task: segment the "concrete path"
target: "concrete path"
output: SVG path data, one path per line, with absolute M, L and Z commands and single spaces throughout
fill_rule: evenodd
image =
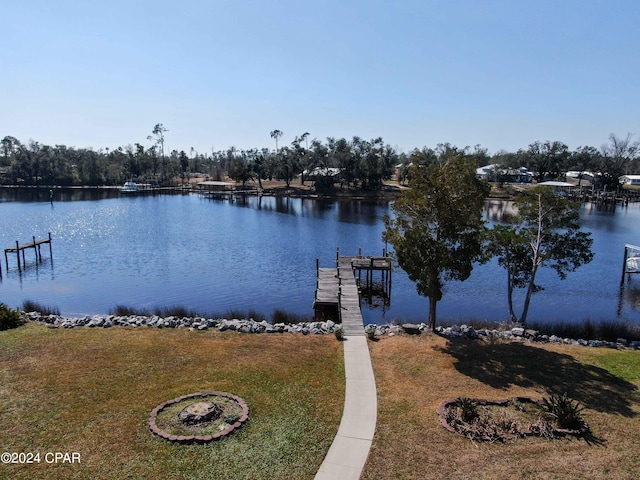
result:
M 355 480 L 359 479 L 370 449 L 375 431 L 377 414 L 377 401 L 375 381 L 366 337 L 361 322 L 360 331 L 352 335 L 347 334 L 344 338 L 344 353 L 346 384 L 345 402 L 342 419 L 336 436 L 315 478 L 317 480 Z

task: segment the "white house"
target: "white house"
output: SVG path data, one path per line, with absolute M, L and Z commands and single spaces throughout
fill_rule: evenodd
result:
M 619 178 L 620 183 L 630 185 L 640 185 L 640 175 L 624 175 L 620 177 Z
M 531 183 L 533 179 L 533 174 L 524 167 L 517 168 L 519 169 L 504 167 L 497 164 L 491 164 L 476 169 L 476 177 L 480 179 L 485 179 L 491 182 L 500 181 L 512 183 Z

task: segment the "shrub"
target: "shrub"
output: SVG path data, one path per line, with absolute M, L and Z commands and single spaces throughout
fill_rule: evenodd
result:
M 640 327 L 627 321 L 617 320 L 610 321 L 604 320 L 597 322 L 588 319 L 583 322 L 574 322 L 570 323 L 562 322 L 547 323 L 535 322 L 529 322 L 529 328 L 539 331 L 540 334 L 555 335 L 561 338 L 566 338 L 590 340 L 598 340 L 615 341 L 619 338 L 624 338 L 630 341 L 636 340 L 640 340 Z
M 309 317 L 302 315 L 286 312 L 282 310 L 276 309 L 272 315 L 272 324 L 282 323 L 285 324 L 293 324 L 311 321 Z
M 20 313 L 16 310 L 11 309 L 4 304 L 0 302 L 0 331 L 19 327 L 25 323 L 24 319 Z
M 453 406 L 458 409 L 460 417 L 463 421 L 468 423 L 472 421 L 478 417 L 478 405 L 473 399 L 466 397 L 458 397 L 452 405 Z
M 60 312 L 59 308 L 54 306 L 46 306 L 30 300 L 23 301 L 22 310 L 25 312 L 38 312 L 42 315 L 55 315 L 59 316 Z
M 150 315 L 148 311 L 137 308 L 119 304 L 113 308 L 109 309 L 109 314 L 119 316 L 132 316 L 137 315 L 146 316 Z
M 241 416 L 239 414 L 235 413 L 231 413 L 224 415 L 223 420 L 224 418 L 224 422 L 230 425 L 232 425 L 236 422 L 240 420 Z
M 584 426 L 584 422 L 581 416 L 582 408 L 578 402 L 569 398 L 566 392 L 561 395 L 554 394 L 547 398 L 543 398 L 542 407 L 544 411 L 555 419 L 559 428 L 577 430 Z

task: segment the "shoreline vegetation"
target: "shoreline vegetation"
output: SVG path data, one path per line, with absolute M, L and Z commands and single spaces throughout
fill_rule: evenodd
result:
M 254 311 L 230 310 L 224 313 L 200 312 L 180 306 L 155 308 L 150 310 L 121 305 L 111 308 L 108 315 L 87 315 L 80 317 L 63 317 L 57 307 L 41 305 L 27 299 L 19 312 L 27 320 L 43 322 L 51 328 L 130 326 L 134 327 L 149 326 L 205 330 L 209 328 L 228 329 L 246 333 L 283 333 L 324 334 L 331 333 L 339 323 L 331 320 L 320 321 L 311 317 L 275 309 L 269 320 L 264 314 Z M 436 334 L 446 337 L 456 337 L 474 340 L 479 338 L 542 342 L 552 342 L 587 346 L 628 347 L 640 350 L 640 326 L 630 322 L 587 319 L 576 323 L 563 322 L 549 323 L 532 321 L 526 330 L 516 323 L 508 322 L 485 322 L 473 319 L 462 322 L 445 322 L 436 329 Z M 399 333 L 418 334 L 426 333 L 429 329 L 425 323 L 403 323 L 400 319 L 385 324 L 373 325 L 377 336 L 388 335 L 393 336 Z

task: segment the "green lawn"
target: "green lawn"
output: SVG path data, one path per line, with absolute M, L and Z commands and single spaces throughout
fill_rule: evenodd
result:
M 32 324 L 18 329 L 0 332 L 0 452 L 41 452 L 41 463 L 26 465 L 0 464 L 0 478 L 23 479 L 45 478 L 50 479 L 296 479 L 313 478 L 335 435 L 341 418 L 344 399 L 344 373 L 342 345 L 331 336 L 271 335 L 245 335 L 232 332 L 113 328 L 97 329 L 50 330 L 38 325 Z M 163 401 L 197 391 L 226 391 L 243 397 L 250 408 L 249 421 L 239 430 L 223 440 L 203 445 L 175 445 L 150 433 L 147 424 L 151 410 Z M 80 464 L 48 464 L 43 460 L 46 452 L 80 453 Z

